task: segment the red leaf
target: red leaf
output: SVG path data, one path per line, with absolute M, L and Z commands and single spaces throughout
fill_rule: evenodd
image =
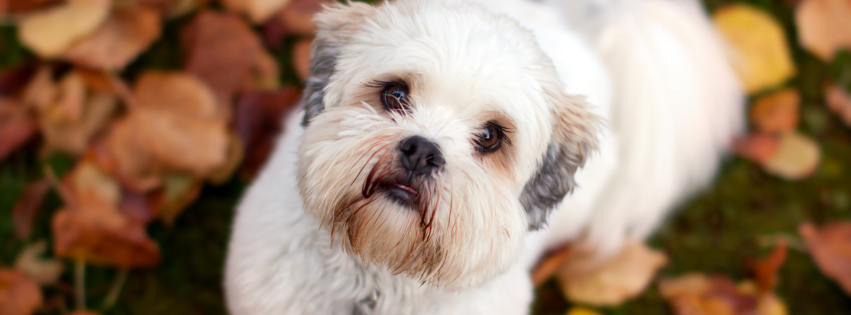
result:
M 244 157 L 243 172 L 249 176 L 253 176 L 265 162 L 273 147 L 275 137 L 279 134 L 284 116 L 291 111 L 298 102 L 301 91 L 295 87 L 290 87 L 272 92 L 261 91 L 248 93 L 241 95 L 237 103 L 234 125 L 237 134 L 244 146 L 245 152 Z
M 838 282 L 839 284 L 847 294 L 851 295 L 851 223 L 846 221 L 829 223 L 824 225 L 820 228 L 811 223 L 805 223 L 799 226 L 799 232 L 804 238 L 812 256 L 820 270 L 828 277 Z
M 34 220 L 40 208 L 45 197 L 51 188 L 46 181 L 38 181 L 30 184 L 26 187 L 13 208 L 13 218 L 15 235 L 22 240 L 29 238 L 33 228 Z
M 5 269 L 0 269 L 0 314 L 7 315 L 32 315 L 43 302 L 42 295 L 37 283 L 25 275 L 23 272 Z

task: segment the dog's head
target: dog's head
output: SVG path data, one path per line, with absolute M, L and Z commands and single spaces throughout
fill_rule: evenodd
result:
M 548 214 L 574 186 L 573 175 L 595 145 L 596 118 L 590 114 L 581 99 L 567 95 L 550 59 L 540 50 L 532 33 L 507 17 L 495 16 L 476 6 L 429 1 L 397 1 L 378 7 L 357 3 L 331 6 L 314 19 L 319 26 L 305 96 L 304 141 L 299 150 L 299 186 L 307 212 L 314 216 L 350 254 L 437 287 L 456 289 L 477 285 L 504 272 L 516 259 L 524 234 L 543 225 Z

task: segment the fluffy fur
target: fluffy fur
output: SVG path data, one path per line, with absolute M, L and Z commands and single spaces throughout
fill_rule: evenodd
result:
M 310 77 L 306 82 L 304 116 L 290 118 L 271 160 L 240 204 L 229 250 L 226 274 L 227 306 L 235 314 L 525 314 L 532 297 L 528 269 L 547 247 L 566 241 L 580 242 L 605 257 L 629 238 L 645 238 L 678 200 L 710 181 L 721 154 L 741 124 L 740 93 L 720 47 L 697 7 L 674 0 L 612 1 L 562 0 L 543 5 L 519 0 L 469 1 L 398 0 L 375 7 L 357 3 L 334 5 L 315 18 L 320 30 L 314 43 Z M 404 165 L 398 144 L 416 135 L 435 145 L 444 164 L 431 173 L 416 176 Z M 410 89 L 404 110 L 387 110 L 381 100 L 382 88 L 401 81 Z M 489 124 L 502 127 L 503 142 L 497 151 L 487 152 L 477 148 L 477 138 Z M 400 185 L 415 192 L 408 203 L 393 197 L 392 189 Z M 563 16 L 554 8 L 565 7 Z

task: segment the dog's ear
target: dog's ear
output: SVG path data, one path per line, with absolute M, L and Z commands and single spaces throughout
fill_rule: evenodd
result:
M 520 200 L 527 214 L 530 230 L 537 230 L 545 225 L 549 214 L 575 186 L 574 173 L 584 165 L 587 155 L 596 150 L 597 144 L 596 136 L 600 118 L 588 111 L 588 106 L 583 97 L 570 96 L 560 92 L 548 93 L 550 101 L 556 106 L 552 113 L 554 122 L 551 140 L 544 155 L 540 160 L 536 172 L 526 184 L 521 195 Z
M 323 12 L 317 14 L 314 19 L 318 29 L 315 39 L 311 47 L 311 59 L 308 76 L 305 82 L 305 90 L 303 96 L 303 100 L 305 104 L 305 115 L 302 121 L 302 126 L 307 126 L 312 118 L 316 116 L 324 110 L 324 89 L 328 84 L 336 66 L 341 47 L 348 43 L 351 36 L 365 20 L 375 12 L 375 8 L 367 4 L 361 3 L 340 3 L 324 7 Z

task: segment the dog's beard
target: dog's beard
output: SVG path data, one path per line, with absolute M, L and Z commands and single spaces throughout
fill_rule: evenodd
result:
M 400 165 L 397 144 L 410 133 L 403 127 L 406 117 L 396 115 L 392 121 L 365 107 L 330 108 L 311 122 L 305 133 L 305 141 L 300 149 L 299 184 L 307 212 L 317 218 L 332 235 L 332 241 L 340 243 L 347 252 L 369 262 L 383 265 L 396 274 L 402 273 L 425 283 L 449 289 L 459 289 L 479 284 L 505 271 L 514 260 L 526 222 L 518 200 L 503 181 L 492 177 L 471 155 L 450 158 L 443 170 L 427 175 L 414 176 Z

